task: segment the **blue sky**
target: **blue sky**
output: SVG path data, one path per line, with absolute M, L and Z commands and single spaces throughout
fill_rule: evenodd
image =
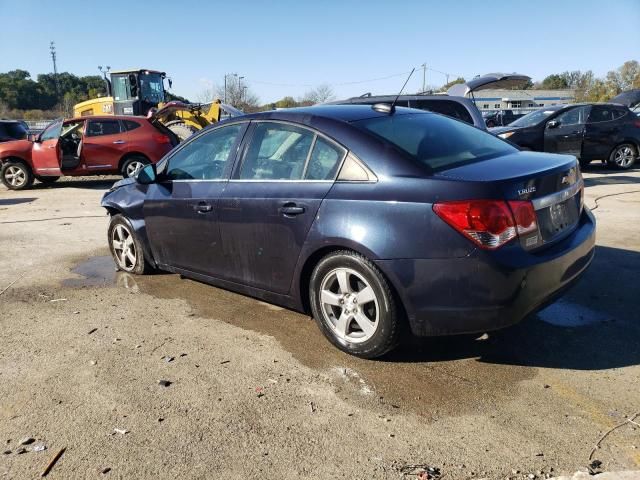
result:
M 287 95 L 300 96 L 314 85 L 330 83 L 340 98 L 365 93 L 394 93 L 402 86 L 406 72 L 426 62 L 433 69 L 467 77 L 495 71 L 521 72 L 538 80 L 551 73 L 577 69 L 592 70 L 599 76 L 631 59 L 640 59 L 640 0 L 486 1 L 449 0 L 445 1 L 299 1 L 150 1 L 0 0 L 0 72 L 20 68 L 34 74 L 52 71 L 48 42 L 56 41 L 59 71 L 68 71 L 80 75 L 97 74 L 97 65 L 109 65 L 118 70 L 136 66 L 165 70 L 173 79 L 174 92 L 194 99 L 211 84 L 221 84 L 225 72 L 238 72 L 265 104 Z M 445 75 L 428 70 L 426 84 L 443 85 Z M 417 91 L 422 85 L 422 71 L 416 71 L 406 90 Z M 361 82 L 391 76 L 383 80 Z

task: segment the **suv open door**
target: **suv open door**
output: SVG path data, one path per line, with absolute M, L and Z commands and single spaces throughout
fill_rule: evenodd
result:
M 62 131 L 63 119 L 57 119 L 52 122 L 34 141 L 31 154 L 33 169 L 35 175 L 44 177 L 49 176 L 62 176 L 61 168 L 61 159 L 60 136 Z

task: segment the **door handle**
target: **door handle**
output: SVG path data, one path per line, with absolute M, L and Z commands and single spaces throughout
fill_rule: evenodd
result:
M 199 202 L 199 203 L 193 206 L 193 208 L 197 213 L 202 214 L 210 212 L 214 209 L 212 205 L 205 202 Z
M 302 214 L 305 212 L 305 208 L 297 205 L 293 203 L 287 203 L 282 206 L 279 210 L 282 215 L 287 216 L 293 216 Z
M 117 140 L 112 142 L 114 143 L 112 144 L 122 144 L 127 143 L 123 140 Z

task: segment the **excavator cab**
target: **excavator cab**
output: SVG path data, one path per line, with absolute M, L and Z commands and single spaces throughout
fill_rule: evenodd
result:
M 166 73 L 152 70 L 141 69 L 139 70 L 132 70 L 111 72 L 111 83 L 110 87 L 113 100 L 113 113 L 117 115 L 146 115 L 151 108 L 157 108 L 159 104 L 164 103 L 165 99 L 164 79 L 166 78 Z

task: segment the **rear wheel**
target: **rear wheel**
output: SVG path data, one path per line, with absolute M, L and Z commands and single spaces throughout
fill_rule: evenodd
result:
M 29 166 L 20 161 L 10 160 L 3 164 L 0 170 L 0 176 L 3 184 L 8 188 L 12 190 L 20 190 L 28 188 L 33 184 L 34 178 L 33 174 Z
M 315 268 L 310 279 L 310 301 L 314 317 L 322 332 L 336 346 L 347 353 L 364 358 L 373 358 L 381 356 L 395 347 L 398 342 L 400 334 L 400 314 L 389 285 L 385 278 L 373 263 L 361 255 L 348 251 L 341 251 L 329 255 L 322 259 Z
M 182 122 L 170 124 L 166 126 L 179 138 L 180 142 L 184 141 L 188 138 L 193 134 L 198 131 L 195 127 L 186 124 Z
M 58 176 L 36 176 L 35 178 L 40 182 L 44 184 L 51 184 L 57 181 L 60 177 Z
M 635 146 L 631 144 L 627 143 L 618 146 L 613 150 L 609 158 L 609 163 L 614 166 L 620 169 L 628 169 L 632 167 L 637 157 L 637 151 Z
M 145 257 L 143 246 L 131 224 L 127 218 L 119 214 L 112 217 L 108 229 L 108 241 L 111 253 L 118 270 L 136 274 L 149 274 L 154 269 Z
M 146 165 L 150 163 L 148 159 L 142 156 L 137 155 L 128 158 L 123 164 L 121 174 L 125 178 L 135 177 L 139 171 Z

